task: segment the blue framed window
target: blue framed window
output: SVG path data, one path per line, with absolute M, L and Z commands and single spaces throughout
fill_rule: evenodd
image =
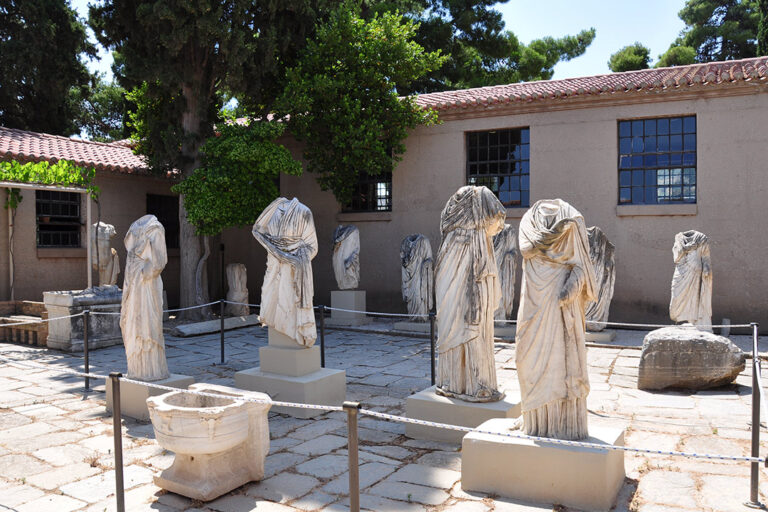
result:
M 494 192 L 505 207 L 530 207 L 530 133 L 529 128 L 509 129 L 466 133 L 467 161 L 467 181 L 469 185 L 485 186 Z
M 618 142 L 619 204 L 651 204 L 696 203 L 697 197 L 696 115 L 663 118 L 624 120 L 618 122 Z

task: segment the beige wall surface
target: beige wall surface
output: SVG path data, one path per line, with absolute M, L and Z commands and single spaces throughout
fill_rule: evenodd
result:
M 768 93 L 755 87 L 754 93 L 740 96 L 663 101 L 663 97 L 641 103 L 528 113 L 446 121 L 441 125 L 416 129 L 406 141 L 407 152 L 393 173 L 393 212 L 344 215 L 330 193 L 320 191 L 312 175 L 282 178 L 281 194 L 298 198 L 313 210 L 321 250 L 313 263 L 315 278 L 315 302 L 328 304 L 330 291 L 336 288 L 331 265 L 331 235 L 337 223 L 350 223 L 359 227 L 361 243 L 361 289 L 368 291 L 368 310 L 406 311 L 400 295 L 399 244 L 410 233 L 422 233 L 430 239 L 435 256 L 439 248 L 439 215 L 449 196 L 466 183 L 464 132 L 530 126 L 531 204 L 539 199 L 559 197 L 573 204 L 584 216 L 588 225 L 599 225 L 616 246 L 616 282 L 610 320 L 667 322 L 671 280 L 674 269 L 671 250 L 675 233 L 692 228 L 710 236 L 714 276 L 713 320 L 719 322 L 724 316 L 736 322 L 760 321 L 768 327 L 766 308 L 768 274 L 762 260 L 768 249 L 767 229 L 764 223 L 767 215 L 768 177 L 765 152 L 768 147 Z M 618 209 L 617 120 L 686 115 L 697 115 L 697 161 L 698 205 L 689 206 L 644 206 Z M 263 269 L 263 250 L 251 239 L 240 249 L 249 266 L 249 284 L 260 286 Z M 509 221 L 516 229 L 524 209 L 509 210 Z M 258 288 L 251 287 L 252 298 L 259 297 Z M 297 144 L 290 147 L 299 156 Z
M 81 248 L 37 249 L 36 241 L 35 191 L 27 190 L 22 192 L 23 199 L 17 210 L 14 239 L 15 299 L 42 301 L 42 291 L 70 290 L 87 288 L 85 229 L 86 214 L 85 200 L 81 200 Z M 100 188 L 101 220 L 115 226 L 117 234 L 112 240 L 112 245 L 117 251 L 120 258 L 121 273 L 118 279 L 118 285 L 122 283 L 126 257 L 123 239 L 131 223 L 146 214 L 146 194 L 172 195 L 169 181 L 155 178 L 131 176 L 99 172 L 96 178 L 96 185 Z M 0 219 L 0 295 L 4 301 L 10 299 L 8 243 L 8 212 L 3 210 Z M 168 293 L 169 303 L 173 305 L 178 302 L 179 273 L 179 249 L 170 249 L 168 263 L 162 275 L 164 286 Z M 97 222 L 98 212 L 97 205 L 92 203 L 92 223 Z M 98 284 L 98 273 L 94 271 L 94 284 Z

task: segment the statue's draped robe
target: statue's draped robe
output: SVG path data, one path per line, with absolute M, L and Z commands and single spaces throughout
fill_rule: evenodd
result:
M 709 241 L 707 236 L 697 231 L 687 231 L 676 234 L 673 249 L 675 268 L 671 288 L 670 317 L 674 322 L 689 322 L 695 325 L 711 326 L 711 316 L 712 276 Z M 711 331 L 710 326 L 704 329 Z
M 459 189 L 448 201 L 441 215 L 441 228 L 442 240 L 437 259 L 435 287 L 436 291 L 438 332 L 437 393 L 470 401 L 490 401 L 502 399 L 503 394 L 498 391 L 493 346 L 493 316 L 501 298 L 501 292 L 491 237 L 503 229 L 506 212 L 503 206 L 488 188 L 467 186 Z
M 589 303 L 586 312 L 587 327 L 589 331 L 598 332 L 604 329 L 608 320 L 610 304 L 614 293 L 615 275 L 615 263 L 614 258 L 615 248 L 600 228 L 592 225 L 588 230 L 590 249 L 590 257 L 598 284 L 597 300 Z
M 249 299 L 249 295 L 247 287 L 247 269 L 245 265 L 241 263 L 233 263 L 227 265 L 226 269 L 227 283 L 228 281 L 227 301 L 232 302 L 225 305 L 225 310 L 228 315 L 237 316 L 247 316 L 250 312 L 248 304 Z
M 503 230 L 495 236 L 493 240 L 495 257 L 497 262 L 498 272 L 501 288 L 501 298 L 498 307 L 495 312 L 495 320 L 507 320 L 511 317 L 514 306 L 515 284 L 515 277 L 517 266 L 518 249 L 517 248 L 517 235 L 513 227 L 506 223 Z
M 115 226 L 102 222 L 93 223 L 93 228 L 91 232 L 92 267 L 99 272 L 99 286 L 115 285 L 120 271 L 119 257 L 116 250 L 110 247 L 110 241 L 116 234 Z
M 402 296 L 407 305 L 408 313 L 413 321 L 423 321 L 427 320 L 422 315 L 428 315 L 434 304 L 434 277 L 432 252 L 429 240 L 421 234 L 414 234 L 405 238 L 401 244 L 400 255 L 402 270 Z
M 268 253 L 267 266 L 262 288 L 260 318 L 261 322 L 292 338 L 300 345 L 307 347 L 313 346 L 317 336 L 313 308 L 313 278 L 311 261 L 317 253 L 318 247 L 312 212 L 295 198 L 291 200 L 281 197 L 272 202 L 257 219 L 252 230 L 253 236 L 264 246 Z
M 354 289 L 358 287 L 360 267 L 359 266 L 359 256 L 360 246 L 359 231 L 356 226 L 348 225 L 340 225 L 335 229 L 333 239 L 333 254 L 332 261 L 335 278 L 339 289 L 342 290 Z
M 585 309 L 588 302 L 596 298 L 596 281 L 589 257 L 589 243 L 584 219 L 578 211 L 564 200 L 540 200 L 522 217 L 519 229 L 519 245 L 523 260 L 523 272 L 516 338 L 516 362 L 522 397 L 523 428 L 526 434 L 563 439 L 581 439 L 588 436 L 586 400 L 589 390 L 585 344 Z
M 165 354 L 162 319 L 163 313 L 163 283 L 160 275 L 167 262 L 167 253 L 164 228 L 154 215 L 146 215 L 134 222 L 129 229 L 124 239 L 127 255 L 122 298 L 120 325 L 127 358 L 127 377 L 145 381 L 154 381 L 169 378 L 169 374 Z

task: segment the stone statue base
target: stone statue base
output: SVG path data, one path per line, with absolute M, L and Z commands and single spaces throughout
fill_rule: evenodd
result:
M 266 393 L 275 400 L 289 402 L 340 406 L 346 398 L 346 373 L 342 370 L 334 370 L 320 367 L 320 352 L 317 346 L 306 348 L 301 347 L 292 339 L 270 327 L 268 335 L 268 346 L 259 348 L 260 366 L 235 373 L 235 384 L 237 388 Z M 272 407 L 272 411 L 282 413 L 301 418 L 309 418 L 325 413 L 320 410 L 285 407 Z
M 422 322 L 410 321 L 401 321 L 394 323 L 393 328 L 395 331 L 399 331 L 417 333 L 429 335 L 430 331 L 430 325 L 429 321 Z M 437 329 L 437 325 L 435 325 L 435 329 Z
M 167 393 L 167 391 L 149 386 L 145 384 L 137 384 L 130 382 L 120 381 L 120 405 L 121 415 L 133 418 L 142 421 L 149 421 L 150 419 L 148 408 L 146 402 L 147 398 Z M 194 378 L 189 376 L 172 373 L 169 378 L 151 382 L 150 384 L 155 384 L 170 387 L 185 389 L 194 383 Z M 106 393 L 106 411 L 112 413 L 112 386 L 111 379 L 107 379 L 105 391 Z
M 625 474 L 623 451 L 606 451 L 537 442 L 525 439 L 470 432 L 464 437 L 462 443 L 461 485 L 463 490 L 490 493 L 500 496 L 528 502 L 553 503 L 584 510 L 607 511 L 611 509 L 624 482 Z M 590 436 L 585 442 L 615 446 L 624 446 L 624 429 L 590 427 Z M 478 429 L 494 432 L 509 432 L 515 420 L 497 418 L 480 424 Z
M 51 291 L 43 293 L 44 303 L 49 319 L 78 314 L 86 310 L 97 312 L 119 313 L 110 315 L 90 315 L 89 320 L 89 349 L 101 348 L 122 343 L 122 335 L 119 323 L 122 297 L 122 291 L 115 285 L 107 285 L 83 290 L 61 291 Z M 68 352 L 83 352 L 83 316 L 78 317 L 51 321 L 48 325 L 47 347 Z
M 521 414 L 519 393 L 507 391 L 504 399 L 494 402 L 468 402 L 453 398 L 437 395 L 435 385 L 408 397 L 406 401 L 406 416 L 410 418 L 469 427 L 476 427 L 482 423 L 493 418 L 515 418 Z M 465 432 L 407 423 L 406 428 L 406 436 L 417 439 L 459 443 L 464 436 Z
M 516 328 L 515 324 L 498 322 L 499 323 L 494 323 L 494 338 L 500 338 L 505 339 L 514 340 L 516 332 Z
M 605 329 L 601 331 L 585 331 L 585 342 L 601 343 L 605 343 L 614 341 L 616 337 L 616 330 L 610 329 Z
M 366 291 L 362 290 L 335 290 L 331 292 L 331 307 L 348 310 L 361 311 L 366 311 Z M 369 323 L 367 316 L 362 313 L 353 313 L 331 310 L 331 318 L 325 321 L 326 326 L 335 326 L 339 327 L 348 326 L 359 326 Z

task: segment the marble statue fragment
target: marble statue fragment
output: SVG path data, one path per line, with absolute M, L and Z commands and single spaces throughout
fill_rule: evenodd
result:
M 247 270 L 245 265 L 240 263 L 234 263 L 227 265 L 226 270 L 228 289 L 226 299 L 230 302 L 226 304 L 225 314 L 232 316 L 246 316 L 250 314 L 249 306 L 247 305 L 249 301 L 249 295 L 247 287 Z
M 517 248 L 517 234 L 511 225 L 505 224 L 503 230 L 493 238 L 494 252 L 496 260 L 501 289 L 501 298 L 498 307 L 495 312 L 495 320 L 506 320 L 511 318 L 514 305 L 515 283 L 515 277 L 517 266 L 517 261 L 519 252 Z
M 597 299 L 597 286 L 593 268 L 589 255 L 589 243 L 586 226 L 582 215 L 571 205 L 560 199 L 538 201 L 524 214 L 519 226 L 519 247 L 523 258 L 521 296 L 517 319 L 516 350 L 516 362 L 521 391 L 522 429 L 526 434 L 561 439 L 582 439 L 588 437 L 587 414 L 587 398 L 589 387 L 585 341 L 585 310 L 588 302 Z
M 295 198 L 291 200 L 281 197 L 271 203 L 260 215 L 253 226 L 252 234 L 268 252 L 267 267 L 262 288 L 260 319 L 262 323 L 284 334 L 295 341 L 299 346 L 312 347 L 317 337 L 313 307 L 313 278 L 311 261 L 317 253 L 318 245 L 312 212 Z
M 357 288 L 359 281 L 359 274 L 360 270 L 359 259 L 360 243 L 358 227 L 351 225 L 340 225 L 334 230 L 333 241 L 333 253 L 332 262 L 335 277 L 339 290 L 349 290 Z
M 425 321 L 428 319 L 421 315 L 428 315 L 434 304 L 434 265 L 430 241 L 422 234 L 413 234 L 403 239 L 400 250 L 402 285 L 402 296 L 407 305 L 407 310 L 411 321 Z
M 597 299 L 587 305 L 586 316 L 587 330 L 597 332 L 604 330 L 608 321 L 610 304 L 614 293 L 615 275 L 615 262 L 614 257 L 615 247 L 608 239 L 604 232 L 597 226 L 588 227 L 590 259 L 592 263 L 597 281 Z
M 99 286 L 115 285 L 120 271 L 119 257 L 116 250 L 110 247 L 110 241 L 116 235 L 116 231 L 113 225 L 102 222 L 93 223 L 93 228 L 91 232 L 92 269 L 98 271 L 99 279 Z
M 154 381 L 169 378 L 169 374 L 165 353 L 162 319 L 163 311 L 163 283 L 160 275 L 167 262 L 167 253 L 164 228 L 154 215 L 145 215 L 131 225 L 124 239 L 127 255 L 122 300 L 120 323 L 127 359 L 127 374 L 129 378 L 146 381 Z
M 500 401 L 504 395 L 498 390 L 494 356 L 493 336 L 494 332 L 493 316 L 502 296 L 493 249 L 492 237 L 503 229 L 507 210 L 487 187 L 466 186 L 459 189 L 448 201 L 442 212 L 440 224 L 442 239 L 437 258 L 435 283 L 438 333 L 437 348 L 438 354 L 436 388 L 438 394 L 474 402 Z
M 713 280 L 711 266 L 709 239 L 702 233 L 694 230 L 690 230 L 676 234 L 673 249 L 675 268 L 671 286 L 670 317 L 674 322 L 682 322 L 700 326 L 710 326 L 712 313 L 711 307 L 712 289 Z M 712 331 L 711 327 L 701 327 L 702 330 Z

